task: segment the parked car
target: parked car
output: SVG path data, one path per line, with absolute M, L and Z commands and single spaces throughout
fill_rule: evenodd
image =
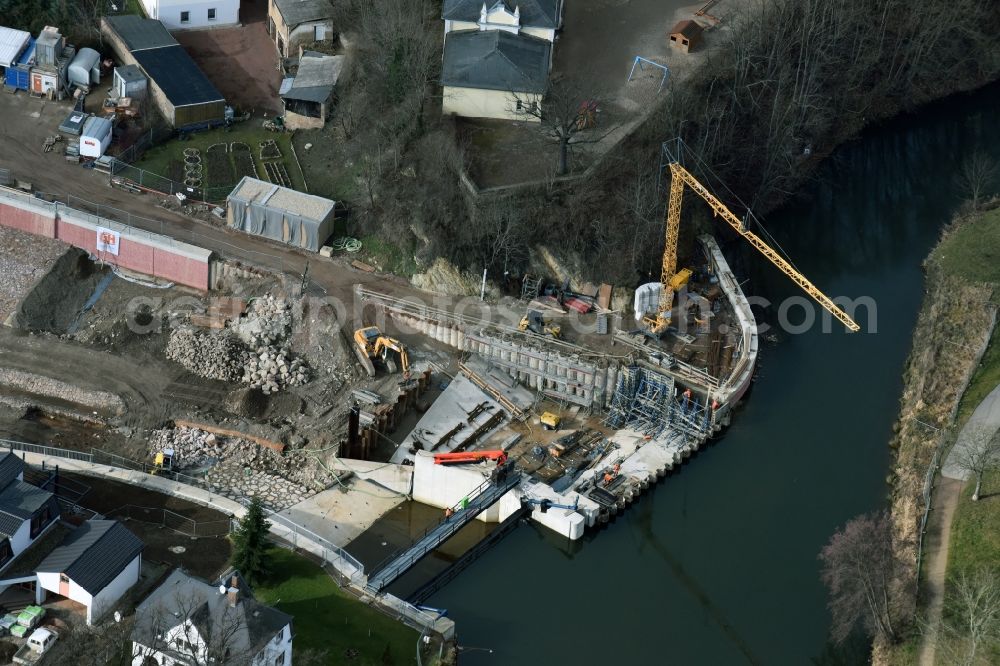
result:
M 25 666 L 33 666 L 39 663 L 49 651 L 58 638 L 58 634 L 54 630 L 45 628 L 37 628 L 30 636 L 24 645 L 14 654 L 13 663 Z

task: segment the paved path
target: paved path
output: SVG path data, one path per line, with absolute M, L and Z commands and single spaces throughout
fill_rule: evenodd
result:
M 974 428 L 984 426 L 1000 430 L 1000 384 L 986 397 L 975 410 L 959 434 L 954 446 L 946 458 L 941 473 L 943 477 L 964 481 L 970 477 L 969 472 L 958 467 L 955 463 L 955 452 L 968 445 Z

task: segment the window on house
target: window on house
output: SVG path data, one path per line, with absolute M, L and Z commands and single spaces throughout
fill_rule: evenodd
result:
M 314 31 L 315 41 L 322 41 L 326 39 L 326 27 L 323 25 L 316 25 Z
M 522 100 L 518 99 L 517 101 L 516 99 L 516 110 L 519 112 L 523 111 L 523 104 Z
M 209 8 L 207 11 L 207 18 L 211 21 L 216 20 L 216 9 L 214 8 Z
M 286 653 L 282 652 L 275 658 L 274 665 L 277 666 L 283 666 L 285 663 L 285 654 Z
M 61 573 L 60 576 L 60 582 L 63 583 L 68 583 L 71 581 L 65 573 Z
M 51 517 L 49 508 L 46 506 L 35 515 L 32 517 L 30 533 L 31 538 L 36 537 L 39 533 L 50 521 L 50 517 Z
M 189 23 L 190 21 L 190 12 L 188 11 L 182 11 L 180 14 L 180 21 L 182 24 L 185 23 Z
M 538 111 L 538 104 L 535 100 L 530 103 L 530 112 L 533 113 L 537 113 Z
M 175 638 L 174 643 L 178 650 L 189 650 L 191 646 L 189 642 L 183 639 L 179 638 Z

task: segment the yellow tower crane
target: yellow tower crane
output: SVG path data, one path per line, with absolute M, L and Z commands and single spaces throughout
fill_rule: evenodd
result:
M 715 215 L 720 216 L 746 240 L 852 332 L 856 332 L 861 328 L 847 314 L 757 235 L 747 229 L 741 220 L 680 164 L 675 160 L 669 163 L 671 174 L 671 183 L 666 216 L 666 241 L 663 256 L 661 278 L 662 288 L 656 317 L 646 317 L 644 321 L 655 335 L 661 335 L 669 324 L 674 291 L 688 276 L 676 271 L 678 237 L 682 202 L 685 184 L 709 204 Z

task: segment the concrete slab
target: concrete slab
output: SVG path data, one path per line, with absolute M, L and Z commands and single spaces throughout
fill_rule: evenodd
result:
M 456 446 L 495 414 L 504 414 L 504 419 L 495 426 L 491 431 L 503 426 L 507 419 L 500 405 L 464 376 L 457 376 L 448 386 L 418 422 L 411 433 L 405 438 L 390 459 L 391 463 L 402 464 L 404 460 L 414 462 L 415 456 L 408 451 L 418 443 L 423 450 L 439 453 L 452 451 Z M 463 426 L 448 441 L 439 446 L 438 441 L 459 425 Z M 480 405 L 484 406 L 471 421 L 469 414 Z M 490 434 L 485 432 L 479 441 L 485 441 Z
M 492 388 L 505 398 L 522 410 L 527 411 L 531 409 L 535 401 L 535 397 L 532 391 L 521 385 L 501 368 L 491 368 L 483 358 L 474 354 L 466 363 L 466 366 L 477 374 Z
M 346 489 L 336 487 L 322 492 L 283 511 L 279 514 L 321 536 L 338 547 L 344 547 L 368 528 L 382 516 L 407 499 L 406 495 L 398 493 L 361 478 L 356 478 L 346 483 Z

